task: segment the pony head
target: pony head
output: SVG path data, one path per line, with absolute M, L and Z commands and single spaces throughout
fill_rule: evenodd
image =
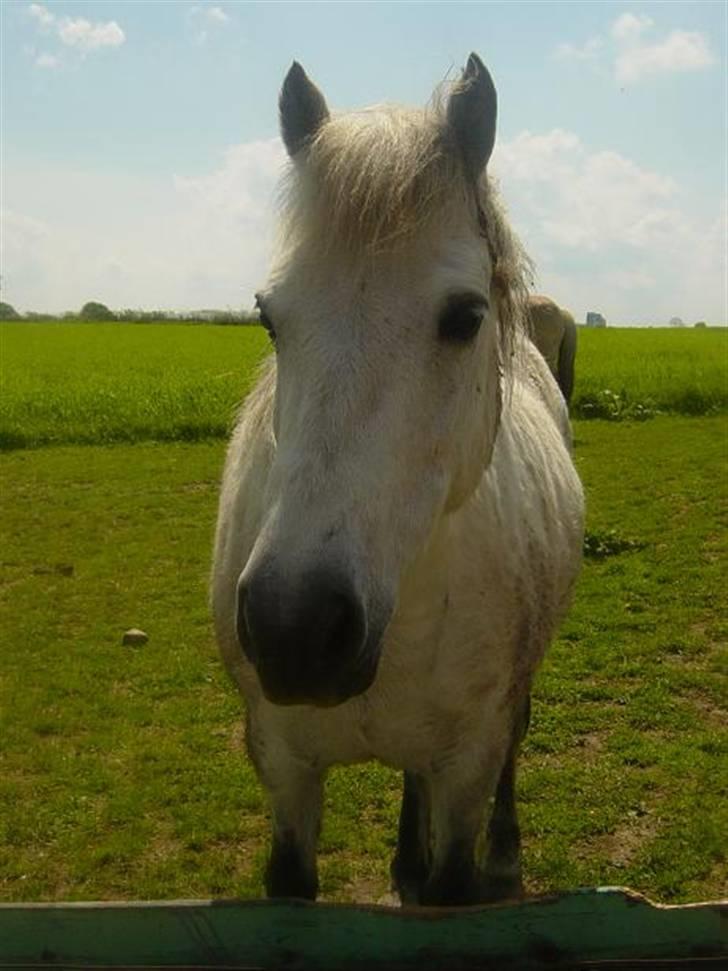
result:
M 262 321 L 276 348 L 276 371 L 272 420 L 275 452 L 263 493 L 263 523 L 238 584 L 237 630 L 242 647 L 257 670 L 265 695 L 278 704 L 336 705 L 367 690 L 374 681 L 386 629 L 394 613 L 408 569 L 429 550 L 450 516 L 471 498 L 491 460 L 502 407 L 503 385 L 525 299 L 524 259 L 505 222 L 486 172 L 496 131 L 496 91 L 489 72 L 473 53 L 460 79 L 426 110 L 379 107 L 332 117 L 322 94 L 297 63 L 290 68 L 280 95 L 281 134 L 291 159 L 284 200 L 279 248 L 267 282 L 257 296 Z

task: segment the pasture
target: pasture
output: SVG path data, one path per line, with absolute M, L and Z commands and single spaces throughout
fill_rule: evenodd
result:
M 1 381 L 0 386 L 0 448 L 14 448 L 53 444 L 109 444 L 113 442 L 166 441 L 196 441 L 225 436 L 238 402 L 250 384 L 256 363 L 262 360 L 270 347 L 262 328 L 171 324 L 74 323 L 4 323 L 0 328 Z M 616 419 L 648 416 L 656 412 L 705 414 L 728 409 L 728 329 L 578 329 L 578 362 L 572 410 L 577 417 Z
M 207 603 L 207 582 L 225 431 L 267 343 L 260 329 L 163 325 L 12 324 L 2 326 L 2 517 L 5 535 L 0 584 L 0 899 L 27 900 L 260 896 L 268 828 L 265 802 L 244 752 L 239 703 L 215 653 Z M 536 683 L 532 727 L 524 747 L 519 784 L 526 884 L 531 893 L 594 884 L 624 884 L 669 903 L 724 895 L 727 875 L 726 591 L 728 331 L 579 331 L 575 414 L 647 421 L 575 420 L 576 460 L 588 494 L 588 553 L 572 610 Z M 329 781 L 320 861 L 323 896 L 338 900 L 378 900 L 388 889 L 400 790 L 398 776 L 379 765 L 335 770 Z M 136 625 L 150 634 L 146 646 L 122 647 L 122 633 Z

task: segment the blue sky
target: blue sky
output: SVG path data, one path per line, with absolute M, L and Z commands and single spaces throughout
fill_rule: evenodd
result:
M 277 92 L 291 60 L 300 60 L 337 110 L 380 102 L 425 103 L 438 82 L 457 71 L 472 49 L 480 54 L 493 74 L 499 93 L 499 134 L 493 163 L 511 218 L 538 267 L 538 286 L 583 317 L 587 309 L 601 310 L 610 321 L 664 323 L 672 316 L 727 323 L 726 288 L 726 88 L 727 6 L 725 2 L 586 3 L 393 3 L 73 2 L 32 3 L 4 0 L 2 10 L 2 296 L 21 309 L 65 311 L 95 298 L 115 307 L 185 308 L 250 306 L 252 292 L 263 280 L 269 251 L 275 183 L 285 159 L 277 135 Z

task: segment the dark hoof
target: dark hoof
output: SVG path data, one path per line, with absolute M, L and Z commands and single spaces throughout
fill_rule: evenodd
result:
M 482 903 L 492 903 L 510 900 L 523 900 L 526 895 L 520 875 L 491 875 L 484 878 L 479 896 Z
M 303 865 L 297 847 L 293 844 L 274 844 L 272 852 L 266 869 L 265 882 L 267 896 L 271 898 L 295 898 L 315 901 L 318 891 L 318 881 L 317 874 L 306 869 Z
M 426 866 L 414 864 L 404 865 L 397 854 L 393 860 L 390 870 L 392 885 L 392 891 L 398 895 L 403 905 L 416 905 L 421 903 L 422 891 L 427 879 L 428 871 Z
M 459 879 L 452 876 L 444 875 L 430 879 L 424 887 L 420 896 L 421 905 L 446 907 L 455 906 L 467 906 L 474 905 L 480 902 L 480 898 L 478 883 L 474 877 L 466 877 L 460 876 Z

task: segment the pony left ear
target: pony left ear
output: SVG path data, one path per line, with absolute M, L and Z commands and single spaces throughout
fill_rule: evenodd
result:
M 323 95 L 311 80 L 298 62 L 294 61 L 285 78 L 279 98 L 280 125 L 283 140 L 290 156 L 295 156 L 326 121 L 329 117 L 329 111 Z
M 461 155 L 468 175 L 477 180 L 486 166 L 493 150 L 495 140 L 497 109 L 497 94 L 491 75 L 476 53 L 471 53 L 461 78 L 450 97 L 446 111 L 447 127 Z

